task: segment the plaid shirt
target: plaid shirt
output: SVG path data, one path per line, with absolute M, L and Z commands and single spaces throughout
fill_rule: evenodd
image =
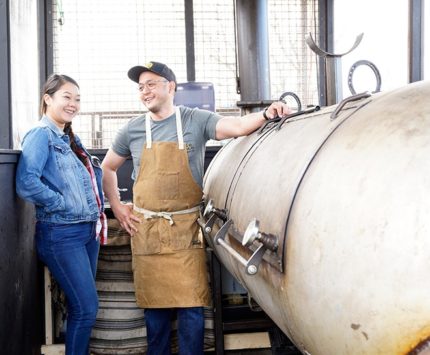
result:
M 100 212 L 100 217 L 97 221 L 96 232 L 96 238 L 99 239 L 102 245 L 107 245 L 107 219 L 106 215 L 102 210 L 102 203 L 100 197 L 99 190 L 97 184 L 95 175 L 94 170 L 89 157 L 82 149 L 79 149 L 77 153 L 83 158 L 85 166 L 89 173 L 91 177 L 92 186 Z

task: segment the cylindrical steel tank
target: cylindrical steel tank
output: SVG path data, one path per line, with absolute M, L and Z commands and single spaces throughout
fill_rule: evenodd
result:
M 199 219 L 207 239 L 226 268 L 242 283 L 257 302 L 304 354 L 320 355 L 387 354 L 425 354 L 430 346 L 430 141 L 430 82 L 418 82 L 393 91 L 376 94 L 346 103 L 290 118 L 284 122 L 270 123 L 263 131 L 232 140 L 225 145 L 212 161 L 205 175 L 204 187 L 206 214 Z M 242 246 L 245 233 L 251 245 Z M 252 220 L 254 227 L 247 228 Z

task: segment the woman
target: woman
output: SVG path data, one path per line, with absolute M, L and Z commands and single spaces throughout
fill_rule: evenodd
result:
M 96 268 L 100 241 L 104 243 L 106 239 L 106 218 L 103 212 L 103 199 L 101 181 L 101 172 L 99 161 L 91 157 L 73 132 L 71 125 L 80 108 L 80 98 L 79 87 L 75 80 L 65 75 L 51 75 L 45 84 L 41 104 L 41 119 L 38 126 L 29 131 L 24 138 L 22 153 L 18 164 L 16 180 L 17 192 L 21 197 L 35 204 L 36 208 L 36 244 L 39 257 L 47 266 L 51 273 L 65 293 L 67 302 L 67 310 L 66 355 L 88 354 L 90 335 L 95 321 L 98 308 L 98 300 L 95 282 Z

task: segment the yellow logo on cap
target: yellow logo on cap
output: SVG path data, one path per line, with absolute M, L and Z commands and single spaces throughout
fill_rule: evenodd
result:
M 145 66 L 146 67 L 149 69 L 151 69 L 153 65 L 153 63 L 152 62 L 148 62 Z

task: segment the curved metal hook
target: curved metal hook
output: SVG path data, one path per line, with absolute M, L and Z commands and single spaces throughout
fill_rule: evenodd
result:
M 376 87 L 374 91 L 371 92 L 374 93 L 380 92 L 381 88 L 381 76 L 379 71 L 375 64 L 367 60 L 359 60 L 352 65 L 348 74 L 348 85 L 351 92 L 355 96 L 356 92 L 353 86 L 353 75 L 356 68 L 361 65 L 365 65 L 369 67 L 373 72 L 375 76 L 376 80 Z
M 287 92 L 289 91 L 285 92 L 280 96 L 279 101 L 281 101 L 285 103 L 287 103 L 285 99 L 285 98 L 289 96 L 293 98 L 296 101 L 297 105 L 297 111 L 301 111 L 302 107 L 302 105 L 300 99 L 297 94 L 296 94 L 293 92 Z
M 364 35 L 364 33 L 359 34 L 356 38 L 355 42 L 351 49 L 346 52 L 339 54 L 330 53 L 325 51 L 318 47 L 313 38 L 311 33 L 310 33 L 305 36 L 305 38 L 306 42 L 311 49 L 318 55 L 322 57 L 340 57 L 349 53 L 355 49 L 360 43 Z

